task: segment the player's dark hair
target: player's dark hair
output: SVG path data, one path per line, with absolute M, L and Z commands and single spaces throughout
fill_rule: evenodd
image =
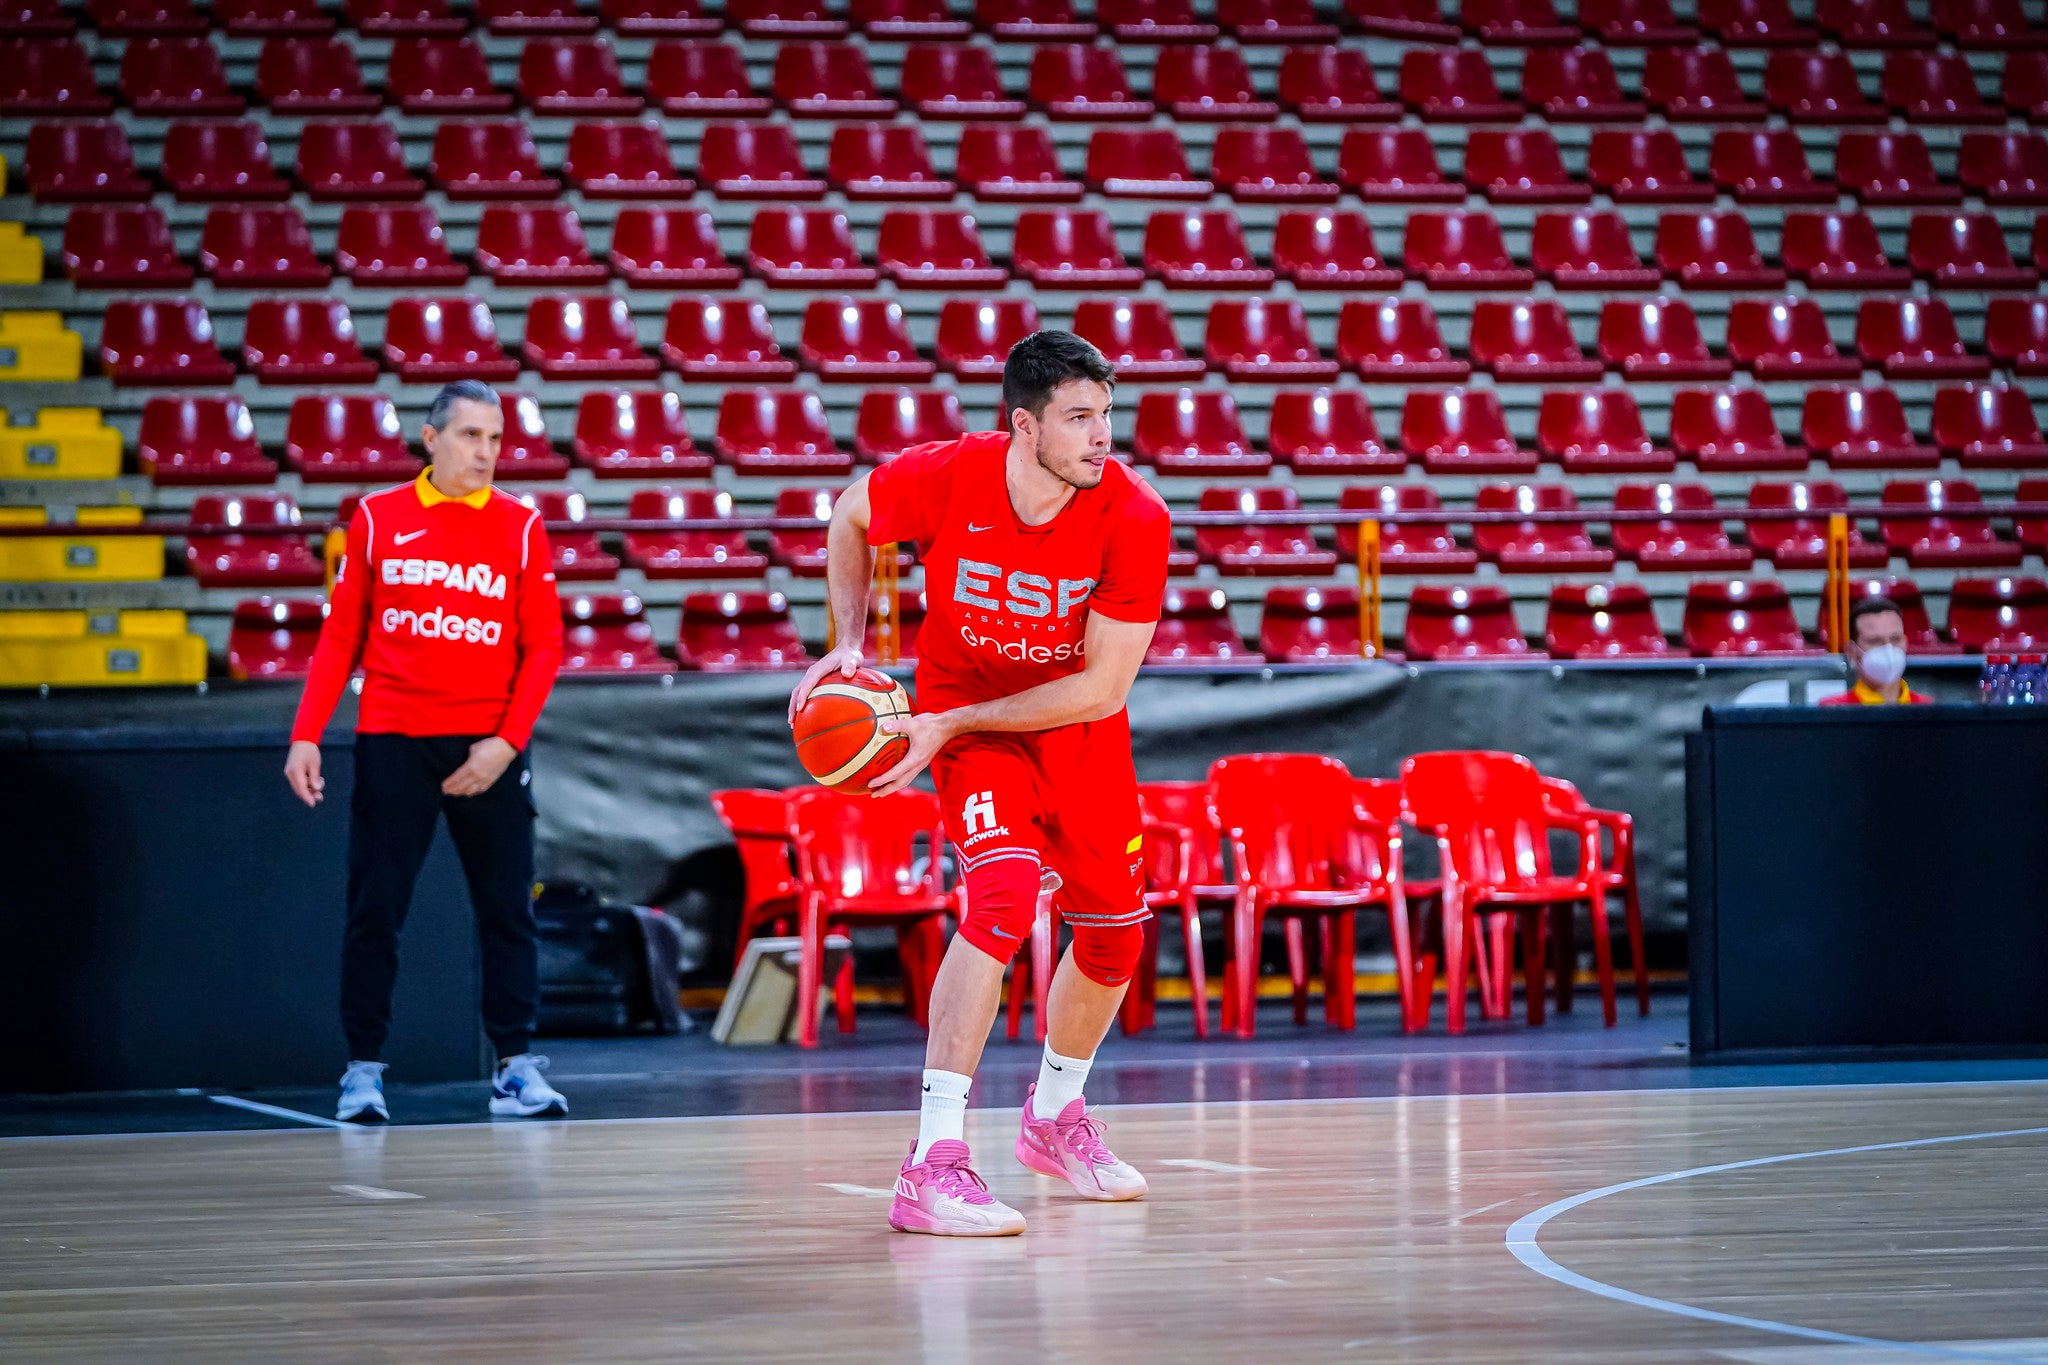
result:
M 481 381 L 468 379 L 449 382 L 440 389 L 429 407 L 425 423 L 438 431 L 444 429 L 458 400 L 483 403 L 496 408 L 500 403 L 499 395 L 491 386 Z
M 1903 614 L 1897 603 L 1889 597 L 1880 594 L 1862 598 L 1853 604 L 1850 611 L 1849 635 L 1852 642 L 1858 638 L 1861 621 L 1872 616 L 1885 613 Z
M 1041 417 L 1056 387 L 1073 380 L 1086 379 L 1113 386 L 1115 369 L 1093 344 L 1067 331 L 1041 330 L 1026 336 L 1012 347 L 1005 361 L 1002 385 L 1003 408 L 1006 424 L 1016 409 L 1022 407 L 1036 417 Z

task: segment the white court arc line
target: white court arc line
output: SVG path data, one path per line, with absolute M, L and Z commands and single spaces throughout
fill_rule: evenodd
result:
M 1505 1247 L 1526 1267 L 1561 1284 L 1622 1303 L 1706 1322 L 1742 1327 L 1831 1344 L 1883 1349 L 1928 1358 L 2015 1365 L 2015 1357 L 1988 1355 L 1931 1344 L 1873 1338 L 1728 1313 L 1643 1294 L 1588 1277 L 1558 1264 L 1538 1246 L 1537 1237 L 1544 1226 L 1560 1215 L 1609 1196 L 1696 1177 L 1805 1160 L 2004 1138 L 2048 1135 L 2048 1126 L 1944 1136 L 1777 1155 L 1680 1170 L 1614 1184 L 1558 1200 L 1519 1219 L 1505 1233 Z
M 347 1131 L 358 1126 L 282 1107 L 228 1095 L 214 1095 L 207 1097 L 215 1103 L 306 1125 L 336 1129 Z

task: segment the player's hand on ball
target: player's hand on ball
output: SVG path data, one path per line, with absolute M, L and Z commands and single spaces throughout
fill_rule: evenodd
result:
M 465 762 L 442 783 L 442 791 L 450 796 L 473 796 L 488 791 L 499 779 L 519 753 L 508 741 L 492 735 L 473 744 Z
M 835 672 L 850 679 L 861 666 L 864 659 L 861 650 L 854 646 L 841 646 L 829 651 L 808 668 L 792 693 L 788 710 L 788 718 L 793 725 L 797 714 L 813 689 Z
M 284 774 L 294 794 L 310 807 L 316 807 L 324 797 L 324 779 L 321 772 L 322 760 L 319 744 L 309 741 L 295 741 L 290 746 Z
M 884 732 L 905 735 L 909 742 L 909 749 L 898 764 L 870 782 L 870 795 L 887 796 L 908 787 L 954 734 L 944 712 L 883 720 L 879 726 Z

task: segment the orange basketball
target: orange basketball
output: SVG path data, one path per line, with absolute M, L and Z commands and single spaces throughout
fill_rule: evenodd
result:
M 872 780 L 898 763 L 909 747 L 905 736 L 882 732 L 880 722 L 890 717 L 907 718 L 911 713 L 910 699 L 902 684 L 874 669 L 860 668 L 850 677 L 833 673 L 813 689 L 794 719 L 793 730 L 801 763 L 818 782 L 836 790 L 863 794 Z

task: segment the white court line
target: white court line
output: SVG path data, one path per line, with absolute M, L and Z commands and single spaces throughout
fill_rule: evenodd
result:
M 1178 1167 L 1223 1174 L 1270 1173 L 1274 1168 L 1227 1163 L 1204 1159 L 1187 1158 L 1159 1159 L 1155 1164 L 1174 1167 Z
M 333 1192 L 371 1200 L 411 1200 L 424 1199 L 423 1195 L 380 1187 L 356 1184 L 336 1184 L 329 1187 Z
M 1999 1138 L 2048 1135 L 2048 1128 L 2040 1127 L 1935 1137 L 1761 1157 L 1665 1173 L 1603 1187 L 1556 1201 L 1517 1220 L 1505 1233 L 1505 1246 L 1523 1265 L 1557 1282 L 1605 1298 L 1669 1314 L 1834 1344 L 1884 1349 L 1924 1357 L 2013 1365 L 2011 1355 L 1990 1355 L 1936 1345 L 1866 1337 L 1733 1314 L 1646 1295 L 1582 1275 L 1558 1264 L 1537 1245 L 1537 1236 L 1547 1223 L 1566 1212 L 1612 1195 L 1700 1176 L 1819 1158 L 1908 1149 Z
M 892 1189 L 883 1189 L 855 1184 L 835 1182 L 820 1182 L 822 1187 L 844 1194 L 852 1196 L 874 1198 L 892 1198 L 896 1192 Z
M 228 1095 L 214 1095 L 207 1097 L 215 1103 L 273 1117 L 281 1118 L 303 1124 L 334 1129 L 348 1130 L 356 1126 L 290 1109 Z

